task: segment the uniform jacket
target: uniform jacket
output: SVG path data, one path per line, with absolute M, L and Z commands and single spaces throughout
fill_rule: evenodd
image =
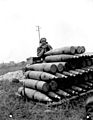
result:
M 40 45 L 37 49 L 37 56 L 40 57 L 44 57 L 44 53 L 52 49 L 51 45 L 50 45 L 47 43 L 43 45 Z

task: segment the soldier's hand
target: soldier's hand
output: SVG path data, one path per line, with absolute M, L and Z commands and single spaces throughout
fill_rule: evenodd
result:
M 42 46 L 42 48 L 44 49 L 48 46 L 46 45 Z

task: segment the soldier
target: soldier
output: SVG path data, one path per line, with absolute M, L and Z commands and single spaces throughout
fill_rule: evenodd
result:
M 44 53 L 52 49 L 51 44 L 50 46 L 46 40 L 46 38 L 41 38 L 40 43 L 40 45 L 37 49 L 37 56 L 44 59 L 45 57 Z

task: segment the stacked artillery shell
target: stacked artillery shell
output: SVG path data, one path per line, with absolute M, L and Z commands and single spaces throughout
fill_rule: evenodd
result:
M 33 79 L 41 80 L 46 81 L 52 80 L 57 78 L 55 75 L 48 73 L 40 71 L 28 71 L 24 74 L 26 74 L 26 77 Z
M 71 46 L 72 47 L 64 47 L 56 49 L 53 49 L 45 53 L 46 56 L 53 55 L 66 54 L 75 54 L 75 47 Z
M 53 100 L 49 98 L 49 97 L 42 93 L 38 91 L 33 89 L 20 87 L 18 90 L 18 93 L 25 97 L 28 97 L 29 99 L 41 101 L 44 102 L 42 101 L 47 102 L 51 102 Z
M 60 89 L 59 88 L 56 92 L 56 94 L 57 94 L 62 97 L 68 97 L 72 96 L 68 93 Z
M 86 52 L 85 51 L 85 47 L 83 46 L 76 46 L 75 49 L 76 49 L 76 53 L 79 54 Z
M 34 89 L 45 92 L 48 92 L 49 90 L 49 84 L 43 81 L 41 81 L 30 79 L 25 79 L 27 80 L 24 79 L 20 81 L 26 86 L 24 87 L 26 87 Z
M 80 54 L 85 52 L 85 47 L 83 46 L 70 46 L 68 47 L 64 47 L 56 49 L 53 49 L 45 53 L 46 56 L 53 55 L 66 54 L 72 54 L 72 55 L 76 54 Z
M 57 66 L 55 64 L 49 63 L 41 63 L 43 64 L 39 63 L 37 64 L 33 64 L 26 67 L 27 70 L 42 71 L 54 73 L 56 73 L 57 69 Z
M 57 82 L 55 81 L 57 78 L 57 76 L 53 75 L 52 74 L 40 71 L 28 71 L 24 74 L 26 74 L 26 78 L 40 80 L 38 81 L 46 81 L 49 85 L 51 90 L 56 90 L 57 88 Z M 42 83 L 43 82 L 41 82 L 41 83 Z
M 46 56 L 45 59 L 46 62 L 56 62 L 69 61 L 70 60 L 79 58 L 79 57 L 75 55 L 76 56 L 72 55 L 67 55 L 69 54 L 65 55 L 67 54 L 61 54 L 59 55 L 54 55 Z
M 23 87 L 19 88 L 18 92 L 23 96 L 26 96 L 31 99 L 34 100 L 49 102 L 59 101 L 60 99 L 67 98 L 71 98 L 71 96 L 77 96 L 93 88 L 93 54 L 92 52 L 88 53 L 85 53 L 85 47 L 83 46 L 71 46 L 67 47 L 64 47 L 56 49 L 53 49 L 45 53 L 45 58 L 43 62 L 39 63 L 34 62 L 34 64 L 28 65 L 25 66 L 25 79 L 19 81 L 23 83 Z
M 71 88 L 76 91 L 80 93 L 83 92 L 87 91 L 81 88 L 76 86 L 72 86 Z

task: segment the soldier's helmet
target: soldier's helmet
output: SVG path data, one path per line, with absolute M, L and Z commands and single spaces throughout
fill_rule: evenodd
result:
M 46 44 L 47 40 L 46 38 L 41 38 L 40 41 L 40 43 L 44 43 L 45 42 Z

